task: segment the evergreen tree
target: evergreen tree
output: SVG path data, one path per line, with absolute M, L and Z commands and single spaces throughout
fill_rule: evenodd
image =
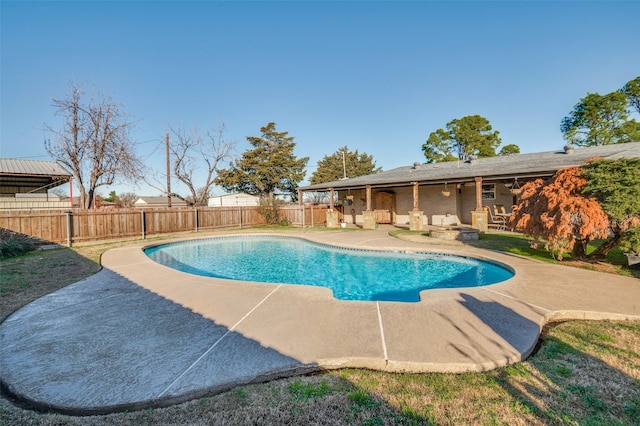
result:
M 629 99 L 627 95 L 621 91 L 616 91 L 605 95 L 594 93 L 587 94 L 562 121 L 560 127 L 564 138 L 570 143 L 582 146 L 597 146 L 635 141 L 640 138 L 640 124 L 629 117 L 628 109 Z
M 299 183 L 304 179 L 308 157 L 298 159 L 294 154 L 295 143 L 293 137 L 288 136 L 288 132 L 277 132 L 275 123 L 271 122 L 260 129 L 262 135 L 258 137 L 247 137 L 248 142 L 252 145 L 253 149 L 246 150 L 240 159 L 236 160 L 228 169 L 219 170 L 215 183 L 230 192 L 243 192 L 272 200 L 276 192 L 290 195 L 292 199 L 296 200 L 298 196 L 297 191 Z
M 497 155 L 496 150 L 501 143 L 499 132 L 493 130 L 489 120 L 479 115 L 472 115 L 453 120 L 446 124 L 446 129 L 439 129 L 429 135 L 428 139 L 421 147 L 428 163 L 461 159 L 466 155 L 474 155 L 480 157 L 492 157 Z M 507 153 L 519 152 L 519 148 L 515 145 L 511 144 L 505 147 Z
M 318 166 L 316 170 L 312 175 L 310 181 L 311 185 L 327 182 L 335 181 L 345 177 L 352 178 L 377 173 L 383 169 L 376 166 L 373 156 L 366 153 L 359 153 L 358 150 L 354 151 L 349 151 L 347 146 L 344 146 L 331 155 L 324 156 L 322 160 L 318 161 Z
M 110 202 L 118 202 L 118 197 L 116 193 L 116 191 L 111 191 L 109 194 L 109 196 L 103 199 L 103 201 Z
M 640 252 L 640 158 L 610 160 L 606 159 L 588 162 L 583 168 L 587 183 L 582 192 L 595 197 L 608 215 L 611 226 L 612 237 L 599 246 L 591 256 L 596 257 L 604 257 L 613 248 L 619 244 L 626 250 L 633 252 Z
M 640 114 L 640 75 L 634 79 L 627 82 L 625 86 L 622 88 L 622 92 L 626 95 L 629 103 L 636 111 L 636 112 Z
M 427 163 L 430 163 L 454 161 L 460 158 L 453 154 L 451 138 L 450 133 L 441 128 L 430 134 L 426 142 L 422 146 L 422 150 L 425 156 Z
M 520 149 L 517 145 L 513 144 L 509 144 L 502 147 L 499 154 L 501 156 L 505 156 L 514 154 L 518 154 L 520 153 Z

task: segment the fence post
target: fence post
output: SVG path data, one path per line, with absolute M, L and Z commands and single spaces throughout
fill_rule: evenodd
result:
M 242 208 L 239 207 L 240 221 L 240 227 L 242 230 Z
M 197 234 L 198 230 L 198 209 L 199 208 L 195 207 L 195 231 Z
M 141 225 L 142 235 L 142 239 L 144 239 L 146 238 L 145 231 L 145 212 L 143 209 L 141 212 Z
M 72 216 L 72 212 L 70 211 L 66 211 L 66 221 L 67 241 L 67 246 L 70 247 L 72 246 Z
M 313 229 L 314 225 L 314 214 L 315 206 L 313 205 L 309 208 L 311 208 L 311 226 Z

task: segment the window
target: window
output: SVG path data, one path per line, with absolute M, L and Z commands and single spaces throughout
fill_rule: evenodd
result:
M 496 198 L 495 195 L 496 190 L 495 189 L 495 184 L 482 184 L 482 199 L 485 200 L 493 200 Z

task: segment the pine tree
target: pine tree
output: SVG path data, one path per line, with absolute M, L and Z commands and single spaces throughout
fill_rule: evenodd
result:
M 288 132 L 277 132 L 275 123 L 271 122 L 260 129 L 262 135 L 258 137 L 247 137 L 248 142 L 254 147 L 245 151 L 240 159 L 236 160 L 230 168 L 219 171 L 215 183 L 230 192 L 242 192 L 273 200 L 275 193 L 287 194 L 294 200 L 298 198 L 297 189 L 299 184 L 304 178 L 308 157 L 296 158 L 294 151 L 296 144 L 293 137 L 288 136 Z
M 350 151 L 346 145 L 330 155 L 324 156 L 322 160 L 318 161 L 318 165 L 316 170 L 312 175 L 310 181 L 311 185 L 334 181 L 341 179 L 345 176 L 351 178 L 377 173 L 381 171 L 381 168 L 376 166 L 372 156 L 364 152 L 360 154 L 358 150 L 354 151 Z
M 430 134 L 427 140 L 422 146 L 422 150 L 428 163 L 447 161 L 454 161 L 462 158 L 466 155 L 474 155 L 480 157 L 493 157 L 497 155 L 496 150 L 502 142 L 498 131 L 493 129 L 488 119 L 479 115 L 472 115 L 453 120 L 446 124 L 446 129 L 438 129 Z M 499 155 L 507 155 L 519 152 L 519 146 L 512 144 L 508 144 Z
M 627 95 L 621 91 L 616 91 L 605 95 L 601 95 L 597 93 L 590 93 L 577 104 L 568 116 L 563 119 L 560 126 L 564 139 L 570 143 L 581 146 L 596 146 L 630 142 L 636 141 L 640 134 L 640 123 L 630 118 L 628 109 L 629 101 Z

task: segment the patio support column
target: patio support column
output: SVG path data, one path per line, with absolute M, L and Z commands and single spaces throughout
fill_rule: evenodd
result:
M 366 197 L 366 211 L 363 212 L 363 229 L 376 229 L 375 212 L 371 208 L 371 203 L 372 205 L 371 198 L 372 200 L 371 189 L 372 191 L 371 185 L 366 185 L 366 191 L 365 189 Z
M 412 182 L 413 190 L 413 210 L 409 212 L 409 220 L 410 230 L 414 230 L 418 231 L 423 229 L 423 211 L 419 210 L 419 186 L 418 182 Z
M 339 212 L 334 209 L 334 188 L 329 188 L 330 195 L 329 198 L 329 208 L 326 214 L 326 228 L 335 228 L 339 227 Z
M 488 213 L 483 210 L 482 203 L 482 177 L 475 177 L 476 204 L 475 210 L 471 212 L 472 214 L 472 227 L 481 231 L 482 232 L 487 232 L 488 228 Z
M 482 177 L 475 177 L 475 188 L 476 202 L 476 206 L 475 210 L 478 211 L 482 211 L 482 181 L 483 181 Z

